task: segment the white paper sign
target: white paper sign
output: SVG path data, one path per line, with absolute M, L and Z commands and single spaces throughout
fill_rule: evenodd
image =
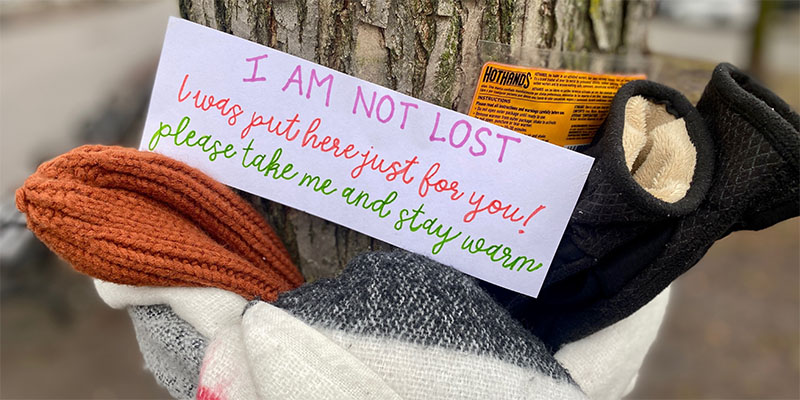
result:
M 474 276 L 531 296 L 537 295 L 591 165 L 591 158 L 399 93 L 243 39 L 173 17 L 169 22 L 140 149 L 158 152 L 190 164 L 223 183 L 318 216 L 411 251 L 422 254 Z

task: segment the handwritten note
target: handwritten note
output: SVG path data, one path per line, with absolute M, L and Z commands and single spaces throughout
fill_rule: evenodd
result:
M 593 159 L 457 113 L 242 39 L 173 17 L 169 23 L 140 149 L 158 152 L 190 164 L 223 183 L 318 216 L 436 260 L 476 277 L 536 297 L 590 168 Z

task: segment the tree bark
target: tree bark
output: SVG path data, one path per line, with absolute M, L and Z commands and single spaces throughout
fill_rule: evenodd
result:
M 468 110 L 481 62 L 478 44 L 480 40 L 505 44 L 511 53 L 519 55 L 538 49 L 549 49 L 566 51 L 641 52 L 645 46 L 646 21 L 655 7 L 652 0 L 446 0 L 179 0 L 181 15 L 187 19 L 294 55 L 435 104 L 463 112 Z M 283 240 L 307 280 L 335 275 L 355 255 L 365 250 L 392 248 L 388 244 L 291 208 L 243 193 L 269 220 Z

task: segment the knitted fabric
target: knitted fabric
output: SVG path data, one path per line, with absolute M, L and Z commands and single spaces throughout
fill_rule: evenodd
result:
M 226 328 L 241 325 L 243 311 L 248 302 L 239 295 L 215 288 L 153 287 L 130 286 L 95 280 L 95 288 L 102 299 L 113 308 L 128 310 L 136 331 L 136 337 L 145 360 L 145 367 L 150 370 L 158 383 L 165 388 L 176 398 L 196 398 L 200 367 L 209 341 Z
M 117 308 L 136 305 L 147 305 L 148 315 L 165 314 L 159 320 L 185 320 L 206 338 L 211 338 L 216 343 L 206 355 L 207 363 L 203 370 L 205 378 L 200 398 L 213 398 L 214 393 L 233 393 L 256 396 L 255 383 L 251 380 L 244 383 L 240 376 L 248 376 L 253 365 L 246 359 L 242 313 L 246 303 L 241 297 L 214 288 L 169 288 L 133 287 L 96 281 L 97 290 L 105 302 Z M 647 305 L 623 320 L 583 339 L 565 346 L 554 355 L 591 399 L 614 399 L 622 397 L 631 387 L 644 358 L 654 339 L 663 318 L 669 291 L 665 291 Z M 288 319 L 275 308 L 265 303 L 257 303 L 247 309 L 246 318 L 258 322 L 247 326 L 260 334 L 259 340 L 272 340 L 285 346 L 288 339 L 302 336 L 306 338 L 302 343 L 305 348 L 332 349 L 328 354 L 337 354 L 353 362 L 349 354 L 343 354 L 315 329 L 311 330 L 294 318 Z M 148 367 L 163 386 L 169 387 L 171 393 L 183 393 L 196 387 L 197 376 L 191 388 L 185 385 L 191 379 L 177 379 L 167 380 L 159 377 L 182 373 L 187 374 L 200 369 L 199 361 L 193 368 L 175 369 L 170 372 L 156 370 L 169 363 L 148 363 Z M 142 351 L 162 352 L 166 354 L 145 354 L 145 358 L 182 359 L 183 355 L 175 351 L 182 346 L 164 344 L 159 346 L 141 345 Z M 361 371 L 360 379 L 371 378 L 371 385 L 384 389 L 387 384 L 374 381 L 374 376 L 364 373 L 365 364 L 355 359 L 356 371 Z M 294 361 L 286 371 L 296 374 L 302 362 Z M 167 341 L 178 341 L 194 335 L 180 335 L 176 337 L 161 337 Z M 273 352 L 270 357 L 278 367 L 288 365 L 278 363 Z M 307 362 L 315 364 L 316 352 Z M 317 376 L 308 379 L 316 383 L 321 379 Z M 146 319 L 140 317 L 138 322 L 149 323 Z M 160 302 L 169 306 L 153 306 Z M 227 379 L 227 384 L 215 384 Z M 252 313 L 258 306 L 260 312 Z M 273 385 L 287 385 L 279 382 Z
M 187 165 L 159 154 L 108 146 L 83 146 L 41 165 L 16 193 L 17 208 L 27 215 L 28 227 L 51 249 L 72 264 L 75 269 L 88 275 L 107 281 L 133 285 L 166 286 L 207 286 L 223 288 L 249 298 L 257 296 L 267 300 L 274 300 L 278 293 L 300 285 L 303 279 L 277 236 L 257 212 L 228 188 Z
M 267 303 L 260 302 L 249 308 L 243 317 L 242 324 L 221 331 L 209 345 L 201 368 L 197 398 L 203 400 L 244 399 L 400 399 L 399 395 L 374 371 L 350 353 L 351 349 L 343 348 L 288 313 Z M 385 364 L 393 363 L 392 354 L 385 354 Z
M 621 399 L 634 388 L 638 374 L 649 349 L 655 340 L 666 312 L 670 294 L 669 287 L 651 301 L 629 316 L 616 323 L 574 342 L 567 343 L 554 354 L 557 361 L 567 369 L 575 380 L 591 399 Z
M 474 279 L 424 257 L 404 252 L 386 253 L 374 252 L 355 257 L 339 278 L 311 283 L 281 295 L 275 303 L 254 302 L 244 313 L 242 324 L 209 344 L 200 379 L 200 392 L 212 394 L 214 399 L 242 399 L 254 394 L 261 398 L 376 398 L 449 399 L 524 398 L 561 399 L 586 397 L 564 368 L 559 365 L 542 343 L 519 325 L 483 291 L 478 287 Z M 229 374 L 229 365 L 246 365 L 248 373 Z
M 131 318 L 133 322 L 137 340 L 144 359 L 146 368 L 152 372 L 157 382 L 168 390 L 173 397 L 183 399 L 190 399 L 195 397 L 197 391 L 200 366 L 207 344 L 207 339 L 201 335 L 190 325 L 181 319 L 165 305 L 135 306 L 128 309 Z
M 215 288 L 198 288 L 176 287 L 161 288 L 121 285 L 94 279 L 95 287 L 102 300 L 111 307 L 118 309 L 125 309 L 132 306 L 167 305 L 185 320 L 205 338 L 212 338 L 221 329 L 228 326 L 240 324 L 244 308 L 248 302 L 242 297 L 234 293 Z

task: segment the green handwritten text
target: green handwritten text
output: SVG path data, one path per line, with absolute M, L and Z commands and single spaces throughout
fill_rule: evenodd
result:
M 203 135 L 196 139 L 197 134 L 195 130 L 186 131 L 190 122 L 190 117 L 183 117 L 174 131 L 171 125 L 160 122 L 159 127 L 152 135 L 147 147 L 151 151 L 155 150 L 159 143 L 161 138 L 169 137 L 173 137 L 175 146 L 182 146 L 193 147 L 198 146 L 206 153 L 208 153 L 208 160 L 215 161 L 220 154 L 229 159 L 235 156 L 236 152 L 232 144 L 228 144 L 222 149 L 223 143 L 218 140 L 213 140 L 212 135 Z
M 511 261 L 513 257 L 512 253 L 512 249 L 502 244 L 496 244 L 487 246 L 484 238 L 473 239 L 468 235 L 461 244 L 461 248 L 473 254 L 482 253 L 489 257 L 491 261 L 501 263 L 503 268 L 511 270 L 521 271 L 524 267 L 527 272 L 532 272 L 537 270 L 542 267 L 542 263 L 536 264 L 534 259 L 523 256 L 518 256 Z
M 391 192 L 384 199 L 380 199 L 370 202 L 368 193 L 364 191 L 360 191 L 359 195 L 354 195 L 356 190 L 354 187 L 346 187 L 342 192 L 341 196 L 344 197 L 347 204 L 357 206 L 361 205 L 362 208 L 371 210 L 377 213 L 380 218 L 384 218 L 391 214 L 391 210 L 384 209 L 397 198 L 398 194 L 395 190 Z
M 270 161 L 265 164 L 266 154 L 258 154 L 248 161 L 248 157 L 254 148 L 252 147 L 254 139 L 251 139 L 248 145 L 244 149 L 244 155 L 242 159 L 242 166 L 245 168 L 249 168 L 254 167 L 266 177 L 270 177 L 270 173 L 273 179 L 277 180 L 279 179 L 290 180 L 297 176 L 298 172 L 292 173 L 293 165 L 292 163 L 286 163 L 281 171 L 280 158 L 283 152 L 282 148 L 277 148 L 272 155 Z
M 439 218 L 426 219 L 417 223 L 417 218 L 421 215 L 426 214 L 423 210 L 425 204 L 420 204 L 420 206 L 413 210 L 403 209 L 399 211 L 399 219 L 394 225 L 394 229 L 398 230 L 402 230 L 406 223 L 409 230 L 413 232 L 423 229 L 428 235 L 438 237 L 440 240 L 433 245 L 432 250 L 432 254 L 438 254 L 445 244 L 457 238 L 462 232 L 451 235 L 452 231 L 452 226 L 447 227 L 444 231 L 444 224 L 437 224 Z

